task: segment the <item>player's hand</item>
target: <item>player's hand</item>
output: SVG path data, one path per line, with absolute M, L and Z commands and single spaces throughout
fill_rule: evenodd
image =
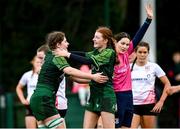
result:
M 108 81 L 108 77 L 103 75 L 101 74 L 103 73 L 95 73 L 97 74 L 93 74 L 93 80 L 99 83 L 104 83 Z
M 27 100 L 23 100 L 22 103 L 24 105 L 29 105 L 29 101 Z
M 151 19 L 153 18 L 153 12 L 152 5 L 148 3 L 145 7 L 147 15 L 148 18 Z
M 151 112 L 160 113 L 162 109 L 164 102 L 160 101 L 158 101 L 151 111 Z

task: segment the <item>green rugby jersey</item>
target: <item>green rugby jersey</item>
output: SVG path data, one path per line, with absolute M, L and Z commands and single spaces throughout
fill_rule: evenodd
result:
M 64 73 L 62 70 L 64 69 L 64 68 L 69 66 L 69 65 L 64 57 L 55 57 L 52 53 L 51 51 L 48 51 L 45 57 L 45 60 L 43 65 L 42 66 L 39 76 L 37 86 L 38 89 L 38 84 L 43 84 L 47 86 L 49 86 L 49 88 L 56 92 L 58 89 L 60 81 L 61 83 L 62 77 L 59 77 L 65 74 Z
M 106 48 L 100 52 L 97 50 L 96 50 L 89 52 L 86 53 L 86 57 L 91 58 L 93 61 L 94 62 L 92 66 L 91 67 L 92 73 L 102 72 L 104 76 L 105 75 L 108 76 L 109 80 L 105 83 L 101 84 L 94 81 L 91 81 L 89 85 L 90 85 L 91 91 L 94 95 L 95 94 L 99 96 L 102 95 L 102 97 L 108 97 L 113 95 L 114 93 L 112 79 L 113 74 L 114 70 L 115 61 L 116 55 L 114 50 L 109 48 Z

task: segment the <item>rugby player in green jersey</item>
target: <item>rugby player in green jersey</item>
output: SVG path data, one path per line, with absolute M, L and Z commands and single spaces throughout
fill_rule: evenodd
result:
M 43 65 L 39 74 L 37 86 L 30 100 L 30 106 L 34 115 L 38 121 L 38 128 L 66 128 L 64 123 L 64 119 L 59 115 L 58 111 L 55 106 L 56 97 L 56 93 L 58 89 L 59 85 L 60 81 L 61 83 L 60 75 L 66 74 L 77 77 L 92 80 L 99 83 L 105 83 L 108 79 L 108 78 L 100 73 L 94 74 L 86 73 L 74 68 L 70 67 L 70 65 L 69 65 L 64 57 L 57 57 L 52 54 L 52 51 L 48 51 L 45 58 Z M 46 42 L 51 50 L 62 49 L 67 49 L 69 44 L 66 39 L 65 35 L 63 32 L 55 31 L 53 32 L 52 32 L 47 35 Z
M 114 38 L 112 32 L 109 28 L 105 27 L 99 27 L 96 31 L 94 35 L 93 41 L 94 43 L 94 50 L 90 52 L 71 52 L 71 53 L 65 50 L 60 50 L 54 51 L 54 54 L 58 56 L 62 56 L 70 58 L 72 60 L 78 61 L 83 64 L 89 64 L 91 65 L 92 73 L 103 72 L 104 75 L 108 76 L 109 80 L 106 82 L 101 84 L 94 81 L 93 80 L 89 83 L 90 87 L 90 98 L 86 105 L 86 109 L 84 117 L 84 123 L 83 127 L 86 128 L 93 128 L 95 127 L 100 116 L 101 116 L 104 129 L 105 128 L 114 128 L 115 126 L 115 119 L 114 115 L 115 111 L 116 99 L 115 94 L 113 88 L 112 78 L 113 74 L 114 66 L 116 62 L 116 55 L 114 41 L 115 43 Z

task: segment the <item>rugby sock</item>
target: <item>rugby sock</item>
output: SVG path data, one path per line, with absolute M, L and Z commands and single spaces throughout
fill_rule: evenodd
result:
M 55 119 L 54 119 L 48 122 L 47 121 L 47 125 L 46 123 L 47 127 L 52 129 L 56 128 L 61 125 L 64 124 L 64 119 L 62 118 L 57 118 Z
M 37 126 L 39 127 L 37 128 L 42 129 L 47 129 L 46 125 L 41 124 Z

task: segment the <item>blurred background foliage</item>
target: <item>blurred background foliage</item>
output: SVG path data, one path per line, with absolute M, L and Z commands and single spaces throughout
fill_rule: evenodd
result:
M 86 51 L 92 49 L 92 40 L 95 29 L 99 26 L 107 25 L 111 27 L 114 32 L 118 32 L 123 30 L 124 23 L 130 19 L 126 16 L 133 16 L 128 14 L 128 5 L 129 5 L 127 0 L 110 0 L 107 7 L 107 3 L 101 0 L 100 1 L 90 0 L 50 0 L 52 1 L 44 0 L 14 0 L 8 1 L 2 0 L 0 5 L 1 7 L 1 27 L 0 31 L 1 53 L 1 83 L 6 91 L 10 91 L 14 89 L 20 77 L 23 73 L 31 68 L 30 61 L 36 52 L 36 50 L 44 41 L 46 34 L 54 30 L 64 31 L 70 44 L 69 50 L 82 50 Z M 136 8 L 137 12 L 131 26 L 127 25 L 132 23 L 130 21 L 126 24 L 130 29 L 132 25 L 133 26 L 137 27 L 138 21 L 138 5 Z M 105 11 L 108 9 L 108 12 Z

